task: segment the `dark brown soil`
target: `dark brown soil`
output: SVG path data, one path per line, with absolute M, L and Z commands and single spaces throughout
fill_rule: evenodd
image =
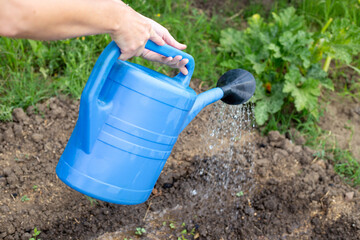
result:
M 30 107 L 25 114 L 21 109 L 14 109 L 14 122 L 0 124 L 0 239 L 29 239 L 35 226 L 41 231 L 39 238 L 43 239 L 179 239 L 251 239 L 360 239 L 360 196 L 359 192 L 343 183 L 339 176 L 334 173 L 332 165 L 323 160 L 315 158 L 309 148 L 294 144 L 288 139 L 276 132 L 271 132 L 268 137 L 261 137 L 255 132 L 243 142 L 226 145 L 214 152 L 207 150 L 206 142 L 208 131 L 214 120 L 214 112 L 211 107 L 206 108 L 182 133 L 156 185 L 152 195 L 146 203 L 134 206 L 122 206 L 99 201 L 94 202 L 63 184 L 56 176 L 55 168 L 75 124 L 78 111 L 78 102 L 73 102 L 65 98 L 55 98 L 38 105 L 37 113 Z M 147 232 L 140 236 L 134 235 L 137 227 L 144 228 Z

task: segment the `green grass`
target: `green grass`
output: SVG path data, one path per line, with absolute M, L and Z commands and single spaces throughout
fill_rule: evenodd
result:
M 338 148 L 337 148 L 333 150 L 333 160 L 335 165 L 334 166 L 335 171 L 341 176 L 345 178 L 348 183 L 354 186 L 356 186 L 360 185 L 360 165 L 358 161 L 354 158 L 352 154 L 349 150 L 345 150 Z
M 304 0 L 299 2 L 299 11 L 304 15 L 308 22 L 312 24 L 315 27 L 320 28 L 331 18 L 335 19 L 338 18 L 344 18 L 348 19 L 352 22 L 359 26 L 360 26 L 360 2 L 357 0 L 322 0 L 318 1 L 308 0 Z

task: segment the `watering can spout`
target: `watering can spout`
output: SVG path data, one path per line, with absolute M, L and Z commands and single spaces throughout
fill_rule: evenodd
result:
M 217 87 L 202 93 L 198 95 L 192 108 L 189 113 L 185 122 L 181 130 L 182 131 L 190 122 L 203 108 L 212 103 L 221 99 L 224 103 L 232 105 L 236 105 L 244 103 L 250 99 L 255 92 L 256 84 L 255 80 L 252 74 L 244 70 L 240 69 L 234 69 L 227 72 L 221 76 L 217 83 Z
M 188 115 L 181 130 L 182 131 L 194 118 L 204 107 L 221 99 L 224 95 L 224 93 L 222 89 L 217 87 L 209 90 L 198 95 L 193 106 Z

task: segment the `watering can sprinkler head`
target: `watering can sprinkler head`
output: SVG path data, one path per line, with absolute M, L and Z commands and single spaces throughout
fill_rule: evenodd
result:
M 221 99 L 221 100 L 227 104 L 234 105 L 242 104 L 249 100 L 253 95 L 255 91 L 256 85 L 255 79 L 252 74 L 242 69 L 234 69 L 227 72 L 221 76 L 217 83 L 217 87 L 204 92 L 198 95 L 194 104 L 183 126 L 182 131 L 190 122 L 204 107 Z
M 255 79 L 251 73 L 242 69 L 234 69 L 227 72 L 221 76 L 217 83 L 217 87 L 221 88 L 224 92 L 224 96 L 220 99 L 224 102 L 231 105 L 236 105 L 241 104 L 247 101 L 251 98 L 255 91 L 256 85 Z

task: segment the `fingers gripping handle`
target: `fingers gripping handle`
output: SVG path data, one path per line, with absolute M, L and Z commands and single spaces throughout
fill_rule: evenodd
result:
M 188 73 L 189 74 L 185 75 L 181 73 L 174 77 L 175 79 L 180 81 L 182 85 L 186 87 L 189 85 L 195 66 L 194 58 L 190 55 L 169 45 L 166 44 L 162 46 L 156 45 L 153 41 L 149 40 L 146 45 L 145 48 L 165 56 L 168 57 L 174 57 L 178 55 L 182 56 L 183 59 L 188 59 L 189 61 L 186 65 L 187 70 L 188 68 Z
M 82 93 L 77 128 L 80 137 L 79 142 L 82 148 L 85 152 L 90 153 L 98 135 L 105 121 L 111 106 L 101 106 L 98 101 L 99 95 L 103 86 L 112 67 L 121 54 L 120 50 L 116 43 L 113 40 L 103 51 L 96 62 L 91 74 Z M 150 40 L 146 44 L 145 48 L 168 57 L 174 57 L 179 55 L 190 60 L 186 66 L 188 70 L 188 74 L 184 75 L 181 73 L 174 77 L 175 80 L 180 81 L 183 86 L 187 87 L 189 83 L 194 70 L 195 64 L 192 56 L 168 45 L 159 46 Z

